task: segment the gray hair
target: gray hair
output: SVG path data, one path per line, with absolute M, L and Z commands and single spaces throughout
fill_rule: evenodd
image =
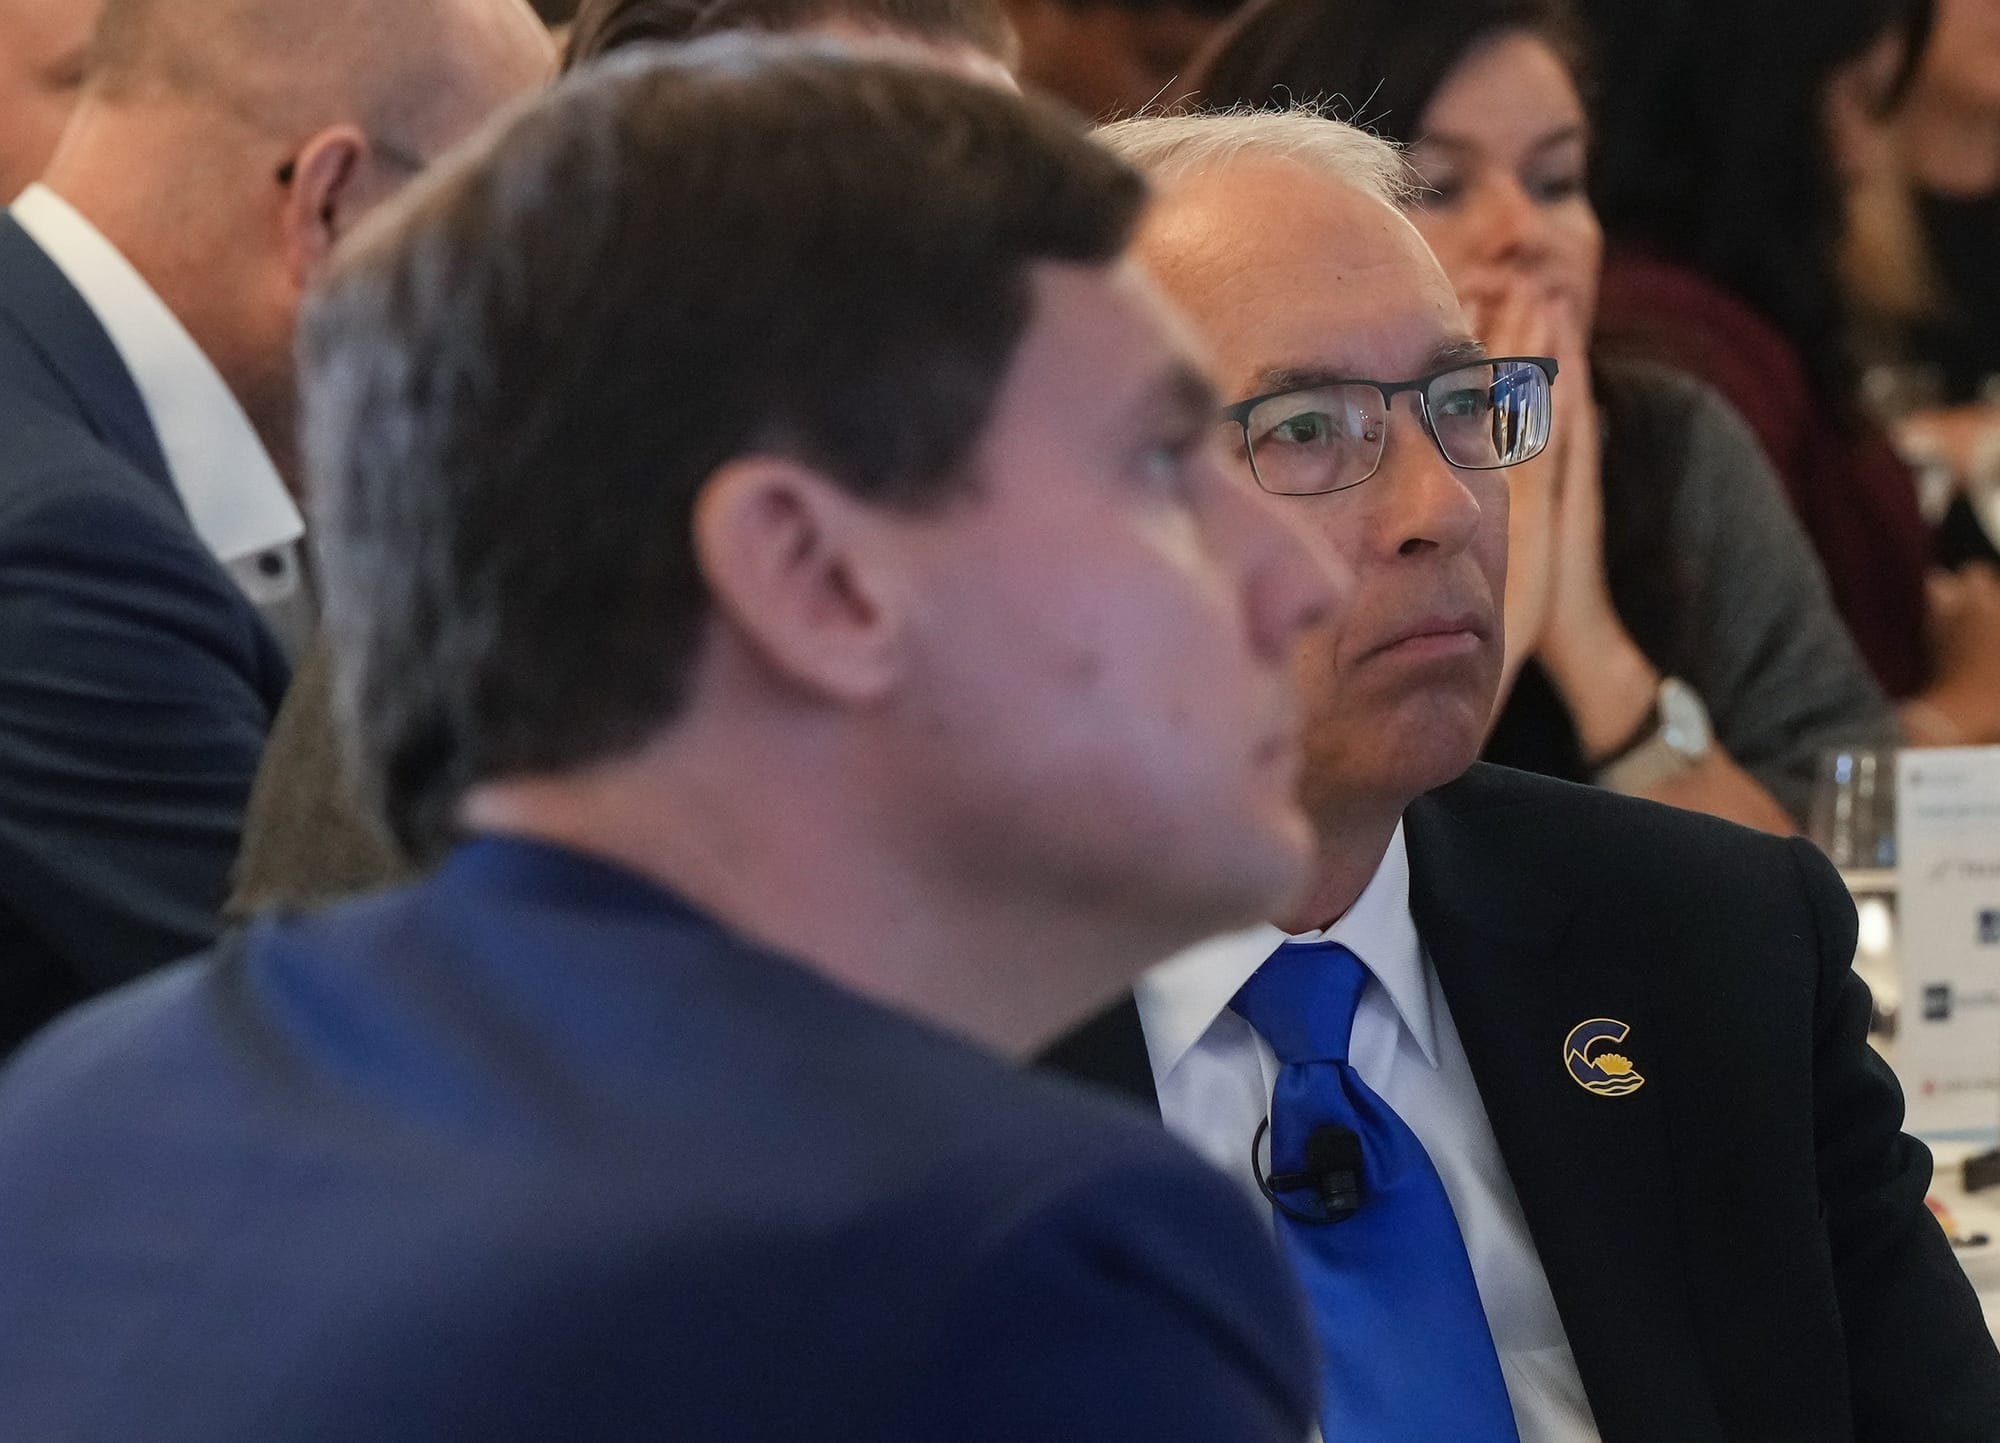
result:
M 1349 123 L 1331 118 L 1319 106 L 1307 104 L 1281 110 L 1240 107 L 1221 112 L 1142 115 L 1098 127 L 1094 137 L 1162 187 L 1246 157 L 1286 159 L 1319 171 L 1389 205 L 1401 208 L 1418 188 L 1400 149 L 1393 143 Z

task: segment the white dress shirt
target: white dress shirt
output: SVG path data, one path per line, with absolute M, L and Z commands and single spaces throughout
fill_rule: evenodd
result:
M 255 606 L 266 610 L 295 597 L 303 582 L 298 543 L 305 530 L 300 513 L 237 398 L 184 326 L 122 253 L 65 200 L 44 186 L 34 183 L 14 202 L 9 212 L 71 282 L 103 326 L 131 376 L 149 415 L 170 475 L 195 532 Z
M 1349 1064 L 1415 1132 L 1439 1172 L 1463 1236 L 1523 1443 L 1596 1443 L 1599 1438 L 1560 1318 L 1437 978 L 1422 947 L 1409 906 L 1409 863 L 1400 824 L 1377 871 L 1356 904 L 1331 927 L 1293 940 L 1338 942 L 1354 952 L 1371 974 L 1358 1006 L 1349 1049 Z M 1250 1141 L 1269 1110 L 1278 1064 L 1272 1050 L 1227 1003 L 1286 936 L 1273 926 L 1215 938 L 1167 960 L 1141 979 L 1135 992 L 1165 1123 L 1181 1139 L 1238 1180 L 1268 1216 L 1253 1170 Z

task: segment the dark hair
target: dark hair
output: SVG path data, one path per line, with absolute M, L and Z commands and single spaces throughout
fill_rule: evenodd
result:
M 532 7 L 539 18 L 546 24 L 552 27 L 569 22 L 574 18 L 578 8 L 578 0 L 531 0 Z
M 1145 198 L 1142 180 L 1080 132 L 1066 112 L 918 64 L 846 57 L 827 45 L 734 37 L 606 61 L 580 72 L 425 180 L 338 260 L 301 322 L 304 437 L 327 583 L 326 622 L 340 669 L 339 696 L 363 787 L 413 855 L 431 857 L 448 841 L 461 794 L 482 779 L 566 772 L 632 750 L 673 720 L 684 700 L 710 606 L 691 541 L 691 513 L 706 479 L 731 458 L 758 452 L 796 457 L 876 505 L 917 510 L 950 503 L 977 487 L 968 463 L 1032 311 L 1032 268 L 1046 260 L 1105 265 L 1122 253 Z
M 1902 74 L 1890 93 L 1890 107 L 1900 102 L 1930 31 L 1932 0 L 1645 0 L 1586 0 L 1603 83 L 1598 113 L 1595 191 L 1601 215 L 1614 238 L 1647 246 L 1714 279 L 1760 310 L 1796 347 L 1824 401 L 1844 409 L 1856 392 L 1837 266 L 1844 221 L 1842 189 L 1823 118 L 1832 78 L 1886 34 L 1900 30 L 1908 46 Z
M 564 68 L 571 68 L 602 55 L 644 42 L 683 42 L 717 34 L 747 30 L 782 34 L 837 20 L 931 43 L 967 45 L 1010 65 L 1016 60 L 1016 37 L 1000 0 L 582 0 L 570 36 Z
M 1242 8 L 1243 0 L 1054 0 L 1060 7 L 1076 13 L 1099 9 L 1116 9 L 1140 15 L 1157 15 L 1169 12 L 1176 12 L 1202 19 L 1219 21 L 1230 18 Z
M 1580 23 L 1568 0 L 1261 0 L 1245 9 L 1209 51 L 1194 80 L 1199 103 L 1216 108 L 1244 105 L 1262 108 L 1325 100 L 1357 123 L 1401 144 L 1416 140 L 1422 116 L 1449 75 L 1478 47 L 1509 32 L 1526 32 L 1552 45 L 1585 89 L 1585 65 Z

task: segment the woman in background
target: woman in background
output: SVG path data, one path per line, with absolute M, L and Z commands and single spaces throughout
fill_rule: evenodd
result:
M 2000 560 L 2000 311 L 2000 113 L 2000 0 L 1937 0 L 1937 19 L 1895 126 L 1895 164 L 1876 186 L 1886 196 L 1873 215 L 1889 218 L 1904 264 L 1863 270 L 1850 266 L 1845 280 L 1864 313 L 1862 361 L 1871 365 L 1869 397 L 1897 428 L 1899 448 L 1954 489 L 1928 498 L 1946 508 L 1938 525 L 1939 555 L 1948 565 Z M 1904 283 L 1884 288 L 1876 279 L 1883 274 Z
M 1952 406 L 1979 401 L 1989 389 L 2000 403 L 2000 276 L 1994 261 L 2000 254 L 2000 0 L 1938 0 L 1936 25 L 1923 52 L 1895 129 L 1901 172 L 1915 192 L 1919 236 L 1939 292 L 1931 315 L 1908 329 L 1902 360 L 1932 369 L 1936 391 L 1930 400 Z
M 1824 564 L 1836 604 L 1884 688 L 1899 701 L 1910 739 L 1927 744 L 2000 742 L 2000 576 L 1982 565 L 1947 574 L 1934 566 L 1935 540 L 1919 509 L 1915 478 L 1862 408 L 1842 266 L 1855 240 L 1848 199 L 1880 166 L 1931 23 L 1931 0 L 1823 0 L 1809 7 L 1782 0 L 1590 0 L 1603 81 L 1596 193 L 1611 238 L 1599 322 L 1599 343 L 1608 353 L 1649 356 L 1701 374 L 1745 416 L 1763 444 Z
M 1659 746 L 1655 735 L 1692 699 L 1712 716 L 1715 745 L 1730 765 L 1703 769 L 1704 785 L 1691 788 L 1687 772 L 1623 789 L 1779 830 L 1805 810 L 1819 751 L 1838 744 L 1894 744 L 1895 722 L 1830 605 L 1822 575 L 1760 452 L 1740 421 L 1699 384 L 1655 366 L 1592 366 L 1587 340 L 1594 315 L 1603 239 L 1585 187 L 1589 129 L 1581 96 L 1577 20 L 1562 0 L 1265 0 L 1249 9 L 1208 58 L 1197 87 L 1203 105 L 1268 105 L 1323 98 L 1347 104 L 1362 122 L 1404 143 L 1426 187 L 1409 211 L 1458 289 L 1477 334 L 1498 354 L 1553 354 L 1560 360 L 1558 436 L 1543 460 L 1516 473 L 1506 620 L 1511 682 L 1486 752 L 1489 759 L 1578 780 L 1630 778 L 1624 759 Z

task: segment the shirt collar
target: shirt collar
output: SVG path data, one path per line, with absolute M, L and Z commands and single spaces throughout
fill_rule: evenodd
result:
M 1166 1077 L 1218 1019 L 1241 986 L 1288 936 L 1274 925 L 1264 924 L 1197 944 L 1149 970 L 1134 987 L 1156 1079 Z M 1406 1028 L 1434 1069 L 1438 1064 L 1427 964 L 1409 905 L 1409 865 L 1403 829 L 1400 821 L 1379 866 L 1361 895 L 1342 917 L 1324 930 L 1299 935 L 1288 940 L 1337 942 L 1356 953 L 1384 990 Z
M 96 315 L 133 378 L 152 423 L 172 479 L 195 532 L 218 560 L 228 563 L 296 541 L 304 534 L 304 522 L 242 407 L 207 356 L 160 297 L 116 247 L 66 201 L 43 185 L 33 184 L 14 202 L 10 213 L 68 279 Z

